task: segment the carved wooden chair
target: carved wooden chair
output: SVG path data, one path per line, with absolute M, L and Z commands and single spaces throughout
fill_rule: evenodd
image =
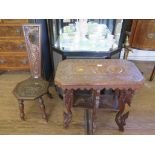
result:
M 25 120 L 24 108 L 24 101 L 27 100 L 36 100 L 36 98 L 39 102 L 40 108 L 42 112 L 42 116 L 47 122 L 48 120 L 48 118 L 46 113 L 45 108 L 44 102 L 42 97 L 45 93 L 46 94 L 51 98 L 52 98 L 51 94 L 50 94 L 48 89 L 49 87 L 49 82 L 46 81 L 41 78 L 41 25 L 39 24 L 26 24 L 28 25 L 23 25 L 23 29 L 28 56 L 30 67 L 31 77 L 17 84 L 14 90 L 13 91 L 14 94 L 18 100 L 20 112 L 20 118 L 23 120 Z

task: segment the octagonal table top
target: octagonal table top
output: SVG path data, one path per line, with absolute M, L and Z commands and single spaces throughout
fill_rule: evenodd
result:
M 105 88 L 110 89 L 118 89 L 116 88 L 123 89 L 132 89 L 134 90 L 139 88 L 143 85 L 144 81 L 144 79 L 141 73 L 134 63 L 131 62 L 126 60 L 114 59 L 66 59 L 68 60 L 61 61 L 58 66 L 57 69 L 55 79 L 55 84 L 59 87 L 63 89 L 101 89 Z

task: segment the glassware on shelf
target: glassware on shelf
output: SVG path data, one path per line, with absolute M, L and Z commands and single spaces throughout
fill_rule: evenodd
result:
M 88 26 L 87 19 L 79 19 L 78 23 L 77 21 L 76 24 L 76 30 L 80 35 L 80 37 L 85 37 L 86 33 L 87 35 L 88 30 Z
M 64 27 L 63 29 L 63 33 L 59 36 L 60 42 L 59 47 L 70 50 L 74 51 L 78 51 L 82 50 L 87 51 L 107 51 L 107 52 L 118 47 L 117 44 L 117 42 L 115 38 L 111 33 L 107 26 L 104 24 L 100 24 L 93 22 L 87 22 L 87 20 L 85 19 L 80 19 L 74 24 L 69 24 L 69 25 Z

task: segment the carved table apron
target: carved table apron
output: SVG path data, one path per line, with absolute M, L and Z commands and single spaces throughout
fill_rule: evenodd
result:
M 125 121 L 129 114 L 129 112 L 124 113 L 126 103 L 130 106 L 132 97 L 135 91 L 141 87 L 144 83 L 144 79 L 142 75 L 136 66 L 131 62 L 126 60 L 114 59 L 103 59 L 105 60 L 99 59 L 68 59 L 59 63 L 56 73 L 55 80 L 56 85 L 64 90 L 64 102 L 68 113 L 64 113 L 64 127 L 68 127 L 71 121 L 72 117 L 72 113 L 71 109 L 73 104 L 74 92 L 76 90 L 91 90 L 92 92 L 92 133 L 95 129 L 96 125 L 95 126 L 96 111 L 99 106 L 99 101 L 101 97 L 101 90 L 106 89 L 112 89 L 115 95 L 118 99 L 118 111 L 115 118 L 116 123 L 118 126 L 120 131 L 124 131 Z

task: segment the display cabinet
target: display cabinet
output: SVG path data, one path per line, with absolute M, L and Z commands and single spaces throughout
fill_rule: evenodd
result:
M 55 20 L 48 20 L 49 24 L 49 27 L 51 34 L 50 33 L 51 39 L 51 45 L 55 70 L 56 70 L 58 63 L 62 60 L 70 58 L 85 58 L 108 59 L 113 57 L 115 58 L 119 58 L 119 54 L 122 48 L 122 37 L 125 31 L 123 27 L 124 23 L 124 20 L 118 19 L 120 20 L 114 19 L 100 19 L 96 20 L 90 19 L 57 19 Z

